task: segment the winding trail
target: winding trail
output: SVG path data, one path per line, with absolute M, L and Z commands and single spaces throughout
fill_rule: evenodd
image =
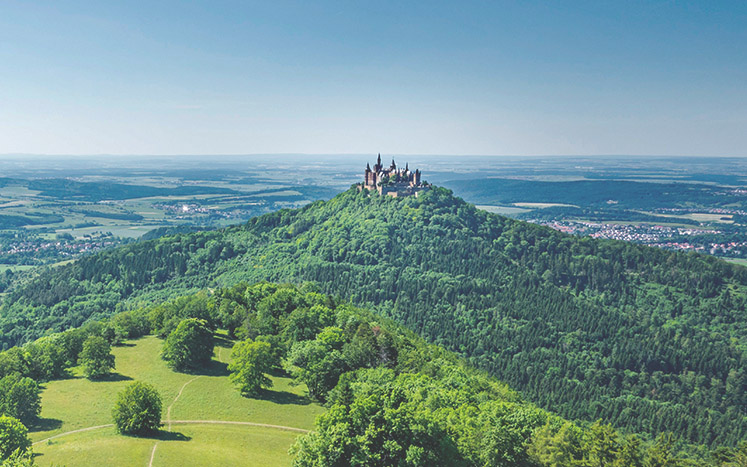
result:
M 287 431 L 305 433 L 309 433 L 310 430 L 294 427 L 268 424 L 251 422 L 219 420 L 172 420 L 172 424 L 186 425 L 191 424 L 207 424 L 230 425 L 251 426 L 277 429 Z M 51 437 L 40 440 L 33 443 L 34 445 L 46 442 L 50 440 L 65 436 L 88 431 L 113 427 L 113 424 L 108 424 L 84 428 L 58 434 Z
M 183 384 L 178 393 L 167 409 L 166 416 L 167 431 L 172 431 L 172 424 L 176 423 L 181 424 L 190 423 L 187 421 L 171 421 L 171 411 L 174 404 L 178 401 L 187 385 L 188 385 L 202 376 L 201 375 L 193 378 Z M 156 451 L 160 441 L 157 441 L 154 445 L 151 454 L 148 466 L 152 467 Z M 194 421 L 194 423 L 210 423 L 227 424 L 232 422 L 214 421 Z M 221 355 L 222 347 L 218 347 L 217 360 L 221 363 Z M 285 427 L 288 428 L 293 428 L 289 427 Z
M 159 443 L 160 442 L 156 442 L 152 449 L 150 458 L 148 466 L 151 467 L 152 467 L 155 455 L 156 449 Z
M 32 445 L 40 444 L 41 443 L 64 436 L 72 434 L 100 429 L 104 428 L 113 427 L 115 424 L 104 424 L 106 425 L 101 425 L 84 428 L 58 434 L 32 443 Z
M 166 416 L 166 421 L 168 424 L 168 430 L 171 431 L 171 411 L 173 406 L 178 400 L 182 394 L 187 385 L 188 385 L 202 376 L 197 376 L 183 384 L 174 400 L 172 401 L 171 405 L 168 406 Z
M 172 428 L 171 411 L 173 406 L 178 400 L 182 394 L 187 385 L 188 385 L 200 377 L 201 376 L 196 376 L 183 384 L 178 393 L 170 405 L 168 406 L 166 414 L 166 422 L 168 425 L 167 430 L 171 432 Z M 149 463 L 149 467 L 152 467 L 156 451 L 160 441 L 157 441 L 154 445 L 152 450 L 150 459 Z
M 174 424 L 208 424 L 231 425 L 235 425 L 259 427 L 278 429 L 279 430 L 303 433 L 308 433 L 311 431 L 305 429 L 293 427 L 269 424 L 251 422 L 235 421 L 211 420 L 176 420 L 171 422 Z
M 300 433 L 309 433 L 310 430 L 294 427 L 261 423 L 239 421 L 217 420 L 171 420 L 171 411 L 174 404 L 178 401 L 186 387 L 191 383 L 203 375 L 199 375 L 184 383 L 174 399 L 167 408 L 164 424 L 167 425 L 167 430 L 171 431 L 173 425 L 189 425 L 198 424 L 247 426 L 267 428 Z M 47 442 L 54 439 L 78 433 L 114 427 L 114 424 L 105 424 L 78 429 L 62 433 L 35 442 L 31 445 L 36 445 Z M 157 441 L 154 445 L 149 460 L 148 466 L 152 467 L 154 460 L 157 448 L 161 441 Z M 222 347 L 218 347 L 217 360 L 222 363 Z

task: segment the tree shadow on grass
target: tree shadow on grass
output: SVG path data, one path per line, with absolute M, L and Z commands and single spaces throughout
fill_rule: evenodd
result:
M 80 375 L 74 375 L 68 368 L 65 372 L 58 376 L 51 379 L 51 381 L 62 381 L 71 380 L 84 379 L 84 377 Z M 46 388 L 46 384 L 40 382 L 39 387 L 42 389 Z
M 122 436 L 133 438 L 150 439 L 164 441 L 188 441 L 192 438 L 181 433 L 177 432 L 168 431 L 160 428 L 157 432 L 146 434 L 123 434 Z
M 135 347 L 136 345 L 136 344 L 128 342 L 121 342 L 113 344 L 114 347 Z
M 217 377 L 226 376 L 230 373 L 227 368 L 228 364 L 214 360 L 211 360 L 208 364 L 202 367 L 196 368 L 190 368 L 182 372 L 189 374 L 204 376 L 215 376 Z
M 214 342 L 215 346 L 229 349 L 233 347 L 234 343 L 234 342 L 227 338 L 223 336 L 219 335 L 215 335 L 214 338 Z
M 50 431 L 52 430 L 59 429 L 63 424 L 62 420 L 51 418 L 39 418 L 34 422 L 29 425 L 29 431 L 32 432 Z
M 268 373 L 274 376 L 287 378 L 292 376 L 287 372 L 287 371 L 282 368 L 274 368 Z
M 134 378 L 118 373 L 110 373 L 109 375 L 99 378 L 91 380 L 93 382 L 111 382 L 126 381 L 130 381 Z
M 192 438 L 183 434 L 178 432 L 173 432 L 164 430 L 160 430 L 153 438 L 163 441 L 188 441 L 192 439 Z
M 285 391 L 277 391 L 266 389 L 258 396 L 258 399 L 265 400 L 279 404 L 306 405 L 310 405 L 311 400 L 306 397 Z

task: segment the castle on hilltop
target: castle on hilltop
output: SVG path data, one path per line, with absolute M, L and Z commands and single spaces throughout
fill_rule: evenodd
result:
M 404 169 L 398 169 L 393 158 L 389 168 L 384 168 L 379 153 L 377 162 L 372 169 L 368 163 L 366 167 L 364 183 L 359 185 L 359 190 L 367 189 L 370 190 L 375 190 L 381 195 L 387 195 L 395 197 L 412 196 L 417 196 L 419 192 L 431 186 L 421 182 L 421 173 L 418 169 L 413 172 L 409 170 L 409 166 L 407 163 Z

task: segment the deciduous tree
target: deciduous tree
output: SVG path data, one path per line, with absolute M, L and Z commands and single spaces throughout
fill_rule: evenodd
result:
M 18 419 L 8 416 L 0 416 L 0 460 L 5 460 L 15 455 L 22 455 L 31 449 L 31 442 L 28 437 L 28 430 Z
M 157 432 L 160 425 L 162 408 L 162 401 L 156 389 L 147 383 L 136 381 L 127 386 L 118 396 L 113 409 L 113 417 L 115 425 L 118 431 L 123 434 L 140 435 L 148 435 Z
M 255 396 L 264 388 L 268 388 L 272 386 L 272 381 L 266 375 L 272 368 L 273 359 L 271 346 L 268 342 L 255 341 L 249 340 L 236 343 L 231 353 L 232 361 L 227 368 L 231 371 L 230 380 L 238 385 L 241 392 L 247 396 Z
M 80 354 L 79 361 L 87 378 L 92 379 L 99 379 L 106 376 L 114 369 L 115 363 L 115 358 L 111 351 L 111 345 L 103 338 L 99 336 L 93 335 L 87 338 L 83 345 L 83 348 Z
M 21 377 L 16 374 L 12 374 L 0 379 L 0 414 L 10 416 L 18 419 L 25 424 L 33 423 L 40 413 L 41 407 L 40 390 L 38 384 L 32 379 L 28 377 Z
M 191 368 L 195 368 L 206 365 L 212 358 L 214 345 L 212 333 L 208 328 L 205 320 L 193 318 L 189 318 L 181 321 L 174 331 L 170 333 L 165 342 L 162 355 L 172 368 L 182 371 Z

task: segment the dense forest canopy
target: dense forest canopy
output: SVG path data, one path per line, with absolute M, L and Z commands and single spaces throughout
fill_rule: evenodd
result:
M 381 466 L 404 465 L 564 467 L 570 465 L 589 467 L 603 465 L 617 466 L 680 467 L 699 465 L 726 467 L 742 465 L 747 457 L 747 442 L 734 449 L 721 447 L 712 451 L 686 444 L 666 432 L 655 439 L 620 433 L 605 423 L 573 423 L 523 400 L 516 392 L 439 346 L 428 343 L 397 323 L 328 295 L 320 294 L 314 284 L 294 285 L 263 282 L 251 285 L 244 283 L 149 304 L 96 321 L 0 353 L 0 375 L 5 405 L 0 410 L 33 426 L 38 421 L 39 395 L 33 376 L 44 382 L 58 378 L 69 379 L 76 360 L 81 360 L 92 342 L 133 345 L 132 340 L 151 333 L 165 338 L 162 357 L 168 359 L 169 341 L 189 324 L 221 331 L 183 342 L 198 355 L 213 355 L 212 342 L 226 335 L 235 339 L 228 368 L 231 379 L 245 398 L 261 398 L 272 383 L 267 374 L 290 376 L 308 391 L 308 397 L 325 404 L 328 409 L 317 418 L 314 430 L 298 438 L 291 449 L 294 466 Z M 162 401 L 155 387 L 145 381 L 133 381 L 119 393 L 111 413 L 118 431 L 129 436 L 151 436 L 160 429 Z M 24 415 L 12 409 L 19 405 L 35 406 L 37 411 Z M 21 441 L 28 439 L 22 422 L 15 419 Z M 14 390 L 25 383 L 32 392 Z M 198 365 L 204 370 L 213 365 L 206 361 Z M 0 460 L 5 460 L 7 452 L 0 448 Z M 30 460 L 32 453 L 28 450 L 20 455 Z
M 669 252 L 621 242 L 580 238 L 481 211 L 438 187 L 415 198 L 394 199 L 352 189 L 327 202 L 317 202 L 298 210 L 285 210 L 251 219 L 247 224 L 222 230 L 165 237 L 108 251 L 42 273 L 6 294 L 0 317 L 0 342 L 6 347 L 108 315 L 147 300 L 169 298 L 192 290 L 258 280 L 315 281 L 323 290 L 369 306 L 466 358 L 520 390 L 527 398 L 566 417 L 607 421 L 625 430 L 656 434 L 670 430 L 688 441 L 710 445 L 735 445 L 747 435 L 746 311 L 747 270 L 710 257 Z

